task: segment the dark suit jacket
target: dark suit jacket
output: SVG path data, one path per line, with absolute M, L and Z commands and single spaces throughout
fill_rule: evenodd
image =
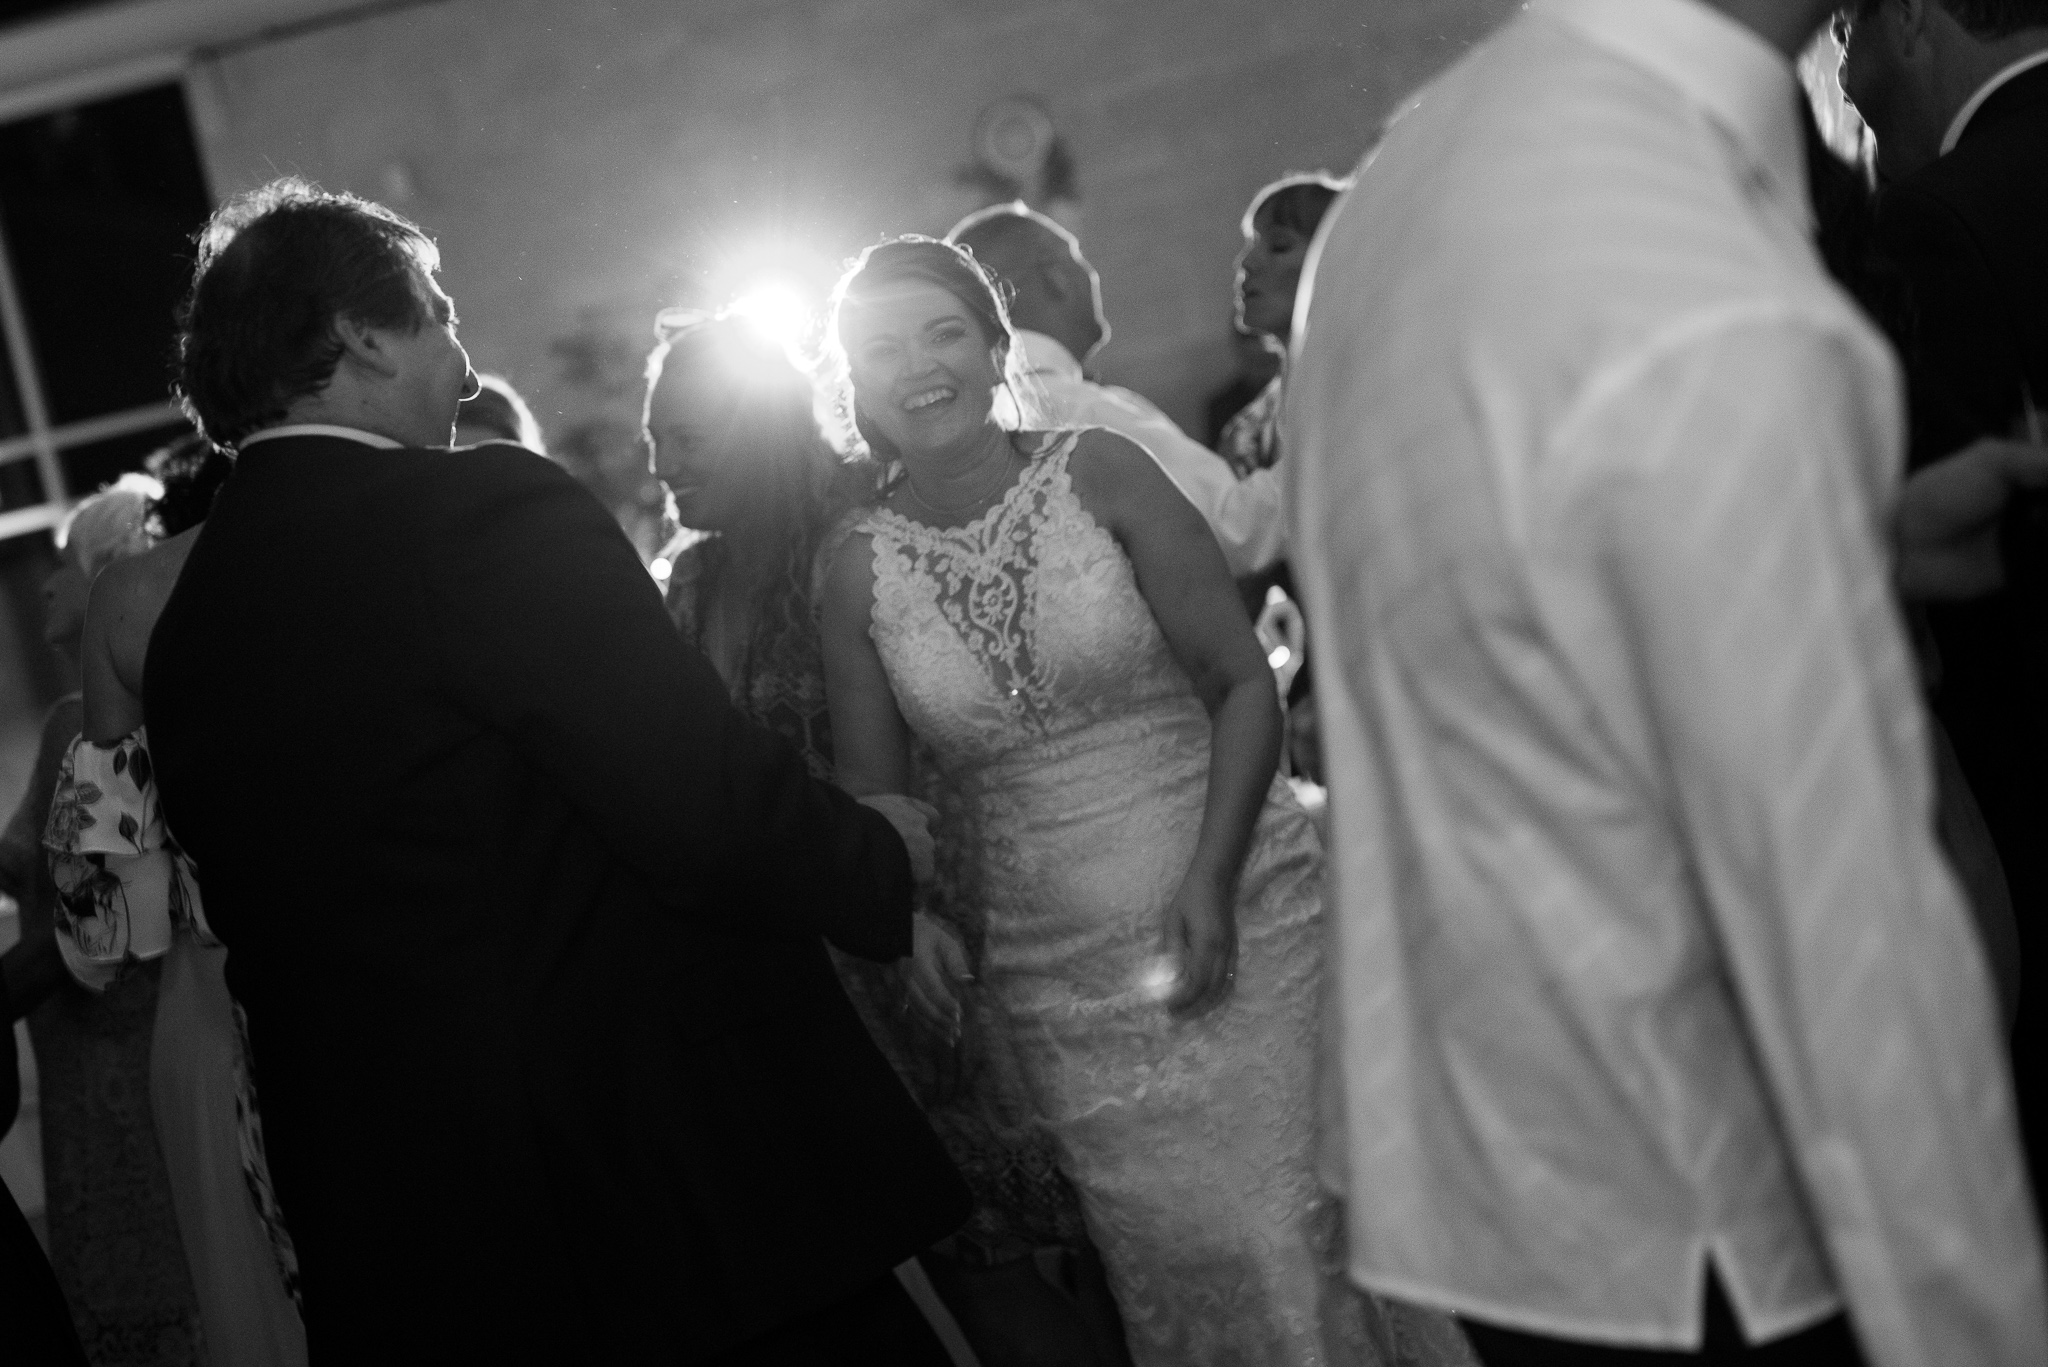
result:
M 908 953 L 911 883 L 904 847 L 884 820 L 808 777 L 796 752 L 735 714 L 715 673 L 673 630 L 654 585 L 610 517 L 562 470 L 506 443 L 453 452 L 389 451 L 326 436 L 294 436 L 251 445 L 217 502 L 155 631 L 147 661 L 146 713 L 166 817 L 196 862 L 210 921 L 229 947 L 228 983 L 248 1012 L 264 1122 L 281 1206 L 302 1255 L 308 1330 L 317 1361 L 688 1361 L 842 1296 L 953 1229 L 967 1212 L 966 1190 L 839 989 L 819 936 L 873 959 Z
M 2037 67 L 2001 87 L 1976 113 L 1954 150 L 1878 197 L 1878 241 L 1908 282 L 1909 319 L 1896 340 L 1907 365 L 1915 468 L 1945 456 L 1983 436 L 2011 434 L 2027 392 L 2048 417 L 2048 67 Z M 2048 1116 L 2043 1116 L 2038 1041 L 2048 984 L 2048 800 L 2048 524 L 2018 508 L 2003 527 L 2008 581 L 2004 590 L 1980 602 L 1934 608 L 1927 613 L 1940 659 L 1935 702 L 2005 865 L 2021 939 L 2023 982 L 2014 1060 L 2039 1182 Z

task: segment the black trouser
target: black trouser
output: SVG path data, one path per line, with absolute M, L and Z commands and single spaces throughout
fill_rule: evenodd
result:
M 1837 1315 L 1809 1329 L 1753 1347 L 1746 1341 L 1718 1280 L 1710 1273 L 1705 1294 L 1706 1332 L 1702 1347 L 1695 1352 L 1610 1347 L 1533 1335 L 1460 1318 L 1470 1340 L 1485 1367 L 1675 1367 L 1679 1364 L 1705 1364 L 1709 1367 L 1864 1367 L 1864 1360 L 1844 1315 Z
M 877 1367 L 951 1367 L 952 1359 L 892 1272 L 845 1299 L 814 1312 L 767 1335 L 748 1342 L 715 1359 L 717 1367 L 825 1367 L 829 1364 L 873 1364 Z

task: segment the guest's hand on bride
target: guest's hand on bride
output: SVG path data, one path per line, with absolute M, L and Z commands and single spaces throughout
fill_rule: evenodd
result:
M 913 953 L 904 966 L 905 1007 L 953 1043 L 957 1043 L 962 1029 L 965 987 L 974 981 L 965 946 L 951 929 L 921 910 L 913 918 Z
M 1194 1017 L 1204 1013 L 1223 1001 L 1234 987 L 1237 953 L 1234 897 L 1208 880 L 1192 877 L 1184 881 L 1166 909 L 1162 932 L 1163 952 L 1180 967 L 1165 1002 L 1169 1011 L 1177 1016 Z

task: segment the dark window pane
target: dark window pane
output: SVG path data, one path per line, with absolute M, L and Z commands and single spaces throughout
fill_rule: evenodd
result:
M 173 84 L 0 126 L 0 215 L 53 423 L 61 424 L 161 401 L 167 397 L 175 305 L 189 274 L 192 236 L 210 208 L 181 90 Z
M 189 423 L 181 421 L 65 450 L 59 456 L 69 490 L 76 497 L 86 496 L 125 473 L 143 469 L 144 458 L 193 430 Z
M 60 12 L 91 8 L 99 0 L 0 0 L 0 24 L 12 24 L 36 19 L 56 17 Z
M 0 513 L 45 502 L 46 498 L 35 460 L 32 456 L 12 460 L 0 465 Z
M 17 436 L 26 430 L 26 422 L 19 399 L 19 393 L 4 337 L 0 337 L 0 438 Z

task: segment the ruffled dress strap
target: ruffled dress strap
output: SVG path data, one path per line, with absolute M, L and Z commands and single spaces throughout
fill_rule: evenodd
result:
M 144 728 L 108 746 L 75 739 L 61 764 L 43 841 L 58 895 L 54 918 L 59 950 L 76 981 L 99 992 L 116 980 L 127 964 L 159 957 L 170 950 L 175 927 L 183 926 L 206 944 L 219 944 L 208 927 L 191 863 L 171 837 L 163 821 Z

